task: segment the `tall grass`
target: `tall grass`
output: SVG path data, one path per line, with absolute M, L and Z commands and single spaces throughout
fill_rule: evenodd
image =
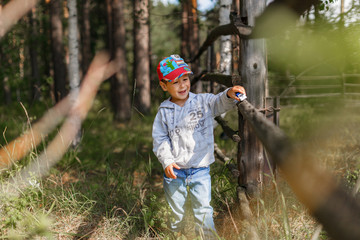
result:
M 62 239 L 86 238 L 93 239 L 175 239 L 166 226 L 170 213 L 163 196 L 162 187 L 162 167 L 152 152 L 151 128 L 156 109 L 153 109 L 151 116 L 140 116 L 134 113 L 131 122 L 125 125 L 114 125 L 111 112 L 103 101 L 96 100 L 94 106 L 82 128 L 83 136 L 80 148 L 70 150 L 45 178 L 39 179 L 28 189 L 15 198 L 3 196 L 0 202 L 0 234 L 3 239 L 27 239 L 31 238 Z M 326 108 L 319 108 L 312 106 L 303 107 L 284 107 L 281 111 L 281 128 L 294 139 L 312 143 L 306 146 L 318 156 L 319 163 L 333 172 L 351 188 L 358 177 L 360 166 L 360 154 L 359 149 L 360 137 L 359 116 L 352 111 L 336 115 Z M 270 186 L 264 186 L 261 197 L 250 201 L 251 207 L 256 219 L 255 224 L 261 239 L 310 239 L 317 225 L 315 221 L 294 196 L 279 172 Z M 236 208 L 237 204 L 236 190 L 237 180 L 232 178 L 225 166 L 215 162 L 211 171 L 213 182 L 213 204 L 215 212 L 215 220 L 219 235 L 224 239 L 246 239 L 246 234 L 242 219 Z M 0 143 L 4 145 L 29 127 L 22 108 L 15 104 L 12 108 L 0 107 L 1 112 L 9 112 L 0 116 L 3 135 Z M 12 168 L 1 173 L 0 179 L 2 183 L 37 156 L 52 136 L 49 136 L 40 147 Z M 219 138 L 222 129 L 217 128 L 215 132 L 216 142 L 230 158 L 236 159 L 236 145 L 230 140 L 223 140 Z M 30 118 L 35 119 L 40 117 L 47 107 L 43 106 L 36 109 L 28 109 Z M 226 117 L 232 127 L 237 130 L 237 113 L 231 112 Z M 192 231 L 192 220 L 190 216 L 188 226 Z M 321 238 L 326 240 L 326 234 L 322 232 Z M 195 236 L 190 234 L 190 239 Z
M 350 189 L 354 187 L 355 183 L 359 176 L 360 162 L 360 128 L 359 124 L 360 120 L 359 109 L 335 105 L 304 104 L 301 105 L 282 107 L 280 114 L 280 127 L 293 139 L 301 145 L 307 151 L 316 156 L 317 164 L 332 172 L 337 179 Z M 277 175 L 272 184 L 263 186 L 261 197 L 250 201 L 253 212 L 256 216 L 256 226 L 261 239 L 311 239 L 318 224 L 296 198 L 282 177 L 281 171 L 277 171 Z M 215 186 L 216 204 L 222 215 L 229 216 L 227 208 L 222 202 L 230 202 L 235 212 L 231 216 L 239 217 L 235 221 L 238 229 L 244 229 L 243 223 L 240 216 L 236 216 L 236 195 L 234 191 L 236 184 L 236 180 L 226 178 L 225 182 L 228 186 L 224 189 L 229 189 L 226 194 Z M 232 220 L 223 216 L 220 222 L 222 234 L 227 239 L 246 239 L 246 233 L 234 236 L 235 228 Z M 224 141 L 219 138 L 221 130 L 217 129 L 215 133 L 218 144 L 226 153 L 234 159 L 236 158 L 236 149 L 235 144 L 228 140 Z M 235 130 L 238 126 L 232 120 L 237 118 L 237 113 L 233 112 L 225 117 Z M 320 234 L 320 239 L 329 239 L 324 231 Z M 217 186 L 221 185 L 216 182 Z

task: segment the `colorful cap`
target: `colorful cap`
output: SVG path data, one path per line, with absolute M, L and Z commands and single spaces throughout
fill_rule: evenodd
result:
M 170 82 L 179 78 L 185 74 L 193 74 L 193 73 L 188 66 L 184 61 L 179 55 L 172 55 L 169 57 L 165 58 L 161 61 L 159 63 L 157 69 L 158 76 L 160 81 L 163 80 Z

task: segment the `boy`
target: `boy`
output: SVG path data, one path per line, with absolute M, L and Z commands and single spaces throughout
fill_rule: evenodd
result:
M 213 220 L 213 210 L 210 205 L 211 197 L 211 181 L 209 165 L 215 161 L 214 153 L 213 118 L 233 108 L 236 102 L 241 100 L 234 94 L 238 92 L 245 94 L 244 88 L 240 86 L 234 86 L 216 95 L 212 94 L 194 94 L 190 92 L 190 80 L 188 75 L 192 73 L 187 64 L 177 55 L 172 55 L 160 61 L 157 70 L 161 88 L 170 94 L 170 98 L 162 102 L 154 121 L 152 134 L 153 140 L 153 150 L 165 171 L 163 186 L 165 193 L 165 197 L 173 212 L 174 221 L 170 223 L 170 228 L 175 232 L 182 232 L 184 225 L 184 208 L 187 196 L 189 193 L 196 223 L 195 228 L 197 235 L 201 235 L 206 239 L 216 237 L 216 232 Z

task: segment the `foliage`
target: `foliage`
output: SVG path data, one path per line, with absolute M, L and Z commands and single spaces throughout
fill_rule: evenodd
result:
M 155 62 L 159 62 L 162 58 L 171 54 L 180 52 L 180 44 L 181 18 L 180 19 L 181 13 L 180 6 L 178 5 L 168 4 L 166 7 L 163 3 L 159 2 L 154 8 L 154 5 L 150 11 L 151 15 L 150 17 L 151 25 L 151 46 L 153 53 L 154 64 Z M 155 69 L 157 67 L 155 63 L 154 65 Z
M 354 99 L 358 100 L 359 92 L 360 88 L 355 85 L 359 83 L 359 78 L 354 76 L 349 78 L 341 77 L 342 74 L 359 74 L 360 64 L 360 44 L 355 39 L 360 30 L 359 26 L 355 22 L 358 16 L 353 10 L 358 9 L 358 5 L 354 3 L 350 4 L 350 9 L 341 15 L 334 13 L 333 1 L 323 1 L 331 10 L 326 10 L 312 9 L 305 13 L 303 17 L 297 21 L 297 24 L 278 35 L 274 35 L 267 39 L 269 76 L 269 91 L 271 96 L 279 96 L 286 89 L 287 91 L 285 95 L 303 95 L 309 97 L 305 99 L 283 100 L 282 104 L 327 104 L 337 98 Z M 338 94 L 338 97 L 311 98 L 312 95 L 324 95 L 329 94 Z M 318 79 L 314 79 L 310 76 L 325 76 L 323 80 Z M 305 77 L 309 76 L 305 81 L 298 81 L 297 77 Z M 349 87 L 343 83 L 348 83 L 355 87 Z M 331 76 L 340 76 L 337 78 L 331 78 Z
M 320 3 L 320 7 L 319 5 L 320 10 L 329 10 L 330 6 L 328 6 L 336 1 L 334 0 L 321 0 Z
M 0 233 L 3 238 L 26 239 L 44 236 L 49 238 L 86 237 L 105 239 L 157 238 L 168 239 L 172 237 L 166 226 L 169 216 L 169 210 L 164 200 L 161 188 L 163 169 L 152 152 L 151 126 L 156 110 L 156 100 L 150 116 L 138 115 L 134 110 L 132 120 L 126 125 L 113 124 L 108 95 L 109 81 L 102 86 L 93 108 L 83 126 L 82 142 L 79 148 L 70 150 L 45 178 L 36 182 L 16 198 L 2 196 L 0 206 Z M 355 114 L 359 109 L 345 109 L 342 102 L 332 101 L 320 105 L 315 101 L 309 101 L 295 107 L 282 107 L 280 126 L 291 138 L 310 143 L 306 146 L 318 156 L 319 164 L 333 171 L 336 176 L 352 189 L 359 176 L 359 117 Z M 274 75 L 290 70 L 297 74 L 319 63 L 329 63 L 323 68 L 317 69 L 318 73 L 347 71 L 357 72 L 359 68 L 359 42 L 355 40 L 360 32 L 357 24 L 339 25 L 339 18 L 327 19 L 324 15 L 326 21 L 321 24 L 310 21 L 303 26 L 288 31 L 283 35 L 268 40 L 269 52 L 269 68 Z M 273 180 L 274 188 L 266 188 L 261 198 L 251 201 L 251 207 L 257 218 L 256 225 L 262 239 L 299 239 L 310 238 L 316 225 L 305 208 L 297 201 L 279 173 L 278 179 Z M 236 179 L 233 179 L 225 166 L 215 162 L 211 171 L 213 182 L 213 202 L 216 223 L 220 233 L 225 239 L 245 239 L 244 234 L 234 234 L 234 228 L 242 230 L 242 221 L 237 212 Z M 12 89 L 18 89 L 20 99 L 29 99 L 29 87 L 30 65 L 19 57 L 19 49 L 26 55 L 29 41 L 35 39 L 27 39 L 28 22 L 24 19 L 1 40 L 1 48 L 7 60 L 1 65 L 0 78 L 8 75 Z M 180 11 L 178 5 L 164 5 L 160 3 L 151 9 L 152 62 L 153 72 L 160 57 L 179 51 Z M 50 97 L 52 78 L 50 72 L 48 29 L 49 18 L 46 4 L 43 0 L 39 7 L 38 21 L 41 26 L 37 41 L 41 50 L 41 86 L 44 96 L 41 102 L 33 104 L 25 100 L 24 105 L 29 113 L 29 122 L 37 120 L 52 104 Z M 18 102 L 8 106 L 0 105 L 0 128 L 3 134 L 0 142 L 2 146 L 30 127 L 22 106 Z M 96 0 L 91 10 L 92 52 L 106 47 L 106 14 L 104 1 Z M 0 182 L 5 182 L 36 157 L 57 131 L 45 138 L 41 146 L 11 169 L 0 173 Z M 215 139 L 221 149 L 236 163 L 236 143 L 220 138 L 221 128 L 215 129 Z M 131 2 L 127 1 L 126 16 L 127 39 L 131 39 Z M 215 16 L 211 23 L 205 18 L 201 18 L 202 32 L 216 25 L 216 13 L 211 11 L 206 16 Z M 237 130 L 237 113 L 232 111 L 226 117 L 231 126 Z M 132 51 L 127 51 L 127 59 L 132 62 Z M 24 64 L 23 76 L 20 70 L 21 60 Z M 161 99 L 162 90 L 154 91 Z M 132 43 L 128 40 L 126 48 L 131 49 Z M 18 96 L 13 90 L 13 100 Z M 324 0 L 325 10 L 328 3 Z M 128 64 L 130 73 L 132 64 Z

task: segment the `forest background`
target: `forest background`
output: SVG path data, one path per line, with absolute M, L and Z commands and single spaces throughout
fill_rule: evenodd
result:
M 67 1 L 43 0 L 1 38 L 0 46 L 1 112 L 0 128 L 3 134 L 0 143 L 3 146 L 27 130 L 51 107 L 65 97 L 70 90 L 77 88 L 96 52 L 107 48 L 120 67 L 116 75 L 102 84 L 88 117 L 83 123 L 79 141 L 44 178 L 38 180 L 18 197 L 3 197 L 0 214 L 0 234 L 3 238 L 24 239 L 40 237 L 60 239 L 124 239 L 171 238 L 166 225 L 169 214 L 161 190 L 163 170 L 152 152 L 151 126 L 158 105 L 166 96 L 157 85 L 156 64 L 164 57 L 174 53 L 180 54 L 187 60 L 191 59 L 209 32 L 219 24 L 219 3 L 215 2 L 214 7 L 206 11 L 194 11 L 197 7 L 185 8 L 197 1 L 184 1 L 167 4 L 152 1 L 88 0 L 77 1 L 77 12 L 78 70 L 78 81 L 73 81 L 70 60 L 73 53 L 70 49 L 70 15 Z M 324 75 L 351 73 L 359 73 L 359 61 L 360 57 L 358 20 L 359 1 L 348 1 L 343 10 L 337 5 L 341 1 L 323 1 L 321 5 L 315 6 L 304 14 L 299 21 L 299 26 L 306 26 L 306 33 L 318 32 L 315 46 L 330 40 L 334 48 L 333 57 L 318 55 L 309 61 L 305 35 L 288 35 L 283 44 L 301 50 L 278 56 L 277 39 L 268 39 L 268 71 L 270 96 L 277 96 L 292 80 L 276 81 L 284 76 L 300 74 L 311 68 L 311 74 Z M 281 128 L 293 138 L 320 146 L 317 153 L 322 159 L 321 164 L 328 168 L 351 189 L 358 178 L 360 165 L 358 114 L 356 108 L 358 100 L 356 96 L 351 98 L 350 109 L 339 105 L 333 98 L 283 100 L 281 111 Z M 265 189 L 262 196 L 252 202 L 252 208 L 257 217 L 256 226 L 262 239 L 309 239 L 318 225 L 293 195 L 279 174 L 275 189 Z M 236 181 L 222 164 L 215 163 L 212 169 L 213 183 L 213 201 L 216 222 L 220 236 L 226 239 L 242 239 L 242 220 L 236 213 Z M 0 174 L 3 183 L 35 159 L 57 132 L 57 130 L 45 137 L 41 145 L 20 161 Z M 218 145 L 230 158 L 236 158 L 235 146 L 221 136 L 221 129 L 217 128 L 215 134 Z M 197 75 L 208 66 L 205 54 L 192 68 Z M 219 41 L 214 43 L 216 66 L 211 71 L 218 72 L 220 67 Z M 183 17 L 185 13 L 196 23 L 186 33 Z M 236 128 L 236 112 L 230 112 L 225 118 Z M 325 140 L 323 135 L 329 128 L 336 132 Z M 199 91 L 207 91 L 206 82 Z M 10 1 L 2 0 L 2 7 Z M 354 85 L 360 79 L 353 77 Z M 325 231 L 320 237 L 327 239 Z M 187 228 L 192 229 L 191 222 Z

